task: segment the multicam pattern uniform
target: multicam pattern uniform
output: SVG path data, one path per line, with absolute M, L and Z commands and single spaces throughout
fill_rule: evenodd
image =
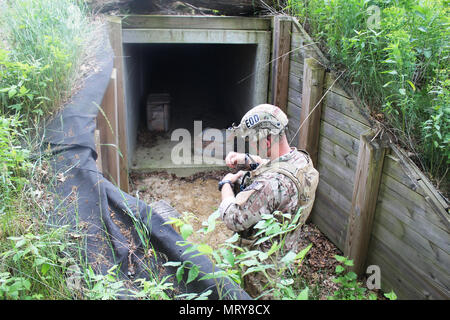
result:
M 298 208 L 302 208 L 301 217 L 297 228 L 286 236 L 285 249 L 297 251 L 300 227 L 305 222 L 311 211 L 319 178 L 317 170 L 313 168 L 311 160 L 307 154 L 293 149 L 291 152 L 278 158 L 275 162 L 269 162 L 259 167 L 252 173 L 250 185 L 237 194 L 235 198 L 225 199 L 220 205 L 219 209 L 222 218 L 229 229 L 238 232 L 247 230 L 258 222 L 263 214 L 271 214 L 275 211 L 294 214 Z M 298 188 L 292 179 L 284 174 L 265 167 L 276 164 L 276 162 L 285 163 L 289 163 L 298 169 Z

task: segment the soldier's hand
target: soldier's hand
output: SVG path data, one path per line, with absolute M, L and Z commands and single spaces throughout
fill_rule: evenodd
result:
M 243 153 L 231 152 L 226 156 L 225 161 L 227 166 L 233 169 L 237 168 L 237 167 L 240 163 L 241 165 L 245 164 L 245 154 Z
M 231 173 L 226 174 L 222 180 L 229 180 L 233 183 L 234 183 L 245 174 L 245 171 L 241 171 L 243 170 L 236 172 L 235 174 Z

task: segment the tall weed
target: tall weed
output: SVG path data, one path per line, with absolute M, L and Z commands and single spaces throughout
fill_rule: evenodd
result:
M 449 8 L 447 0 L 418 0 L 311 0 L 307 1 L 287 0 L 285 9 L 298 17 L 309 33 L 316 39 L 338 69 L 346 69 L 347 80 L 352 83 L 357 95 L 369 106 L 374 114 L 384 114 L 384 121 L 402 145 L 415 154 L 414 160 L 437 182 L 445 180 L 450 162 L 449 103 L 449 36 Z M 373 7 L 379 8 L 379 24 L 370 23 L 374 14 Z
M 70 95 L 74 81 L 77 76 L 76 72 L 83 58 L 85 41 L 90 24 L 87 18 L 84 2 L 75 0 L 60 0 L 56 1 L 48 0 L 11 0 L 6 3 L 0 14 L 0 25 L 6 41 L 0 42 L 4 48 L 0 48 L 0 93 L 1 111 L 11 113 L 21 113 L 26 115 L 25 119 L 41 117 L 58 108 L 65 99 Z

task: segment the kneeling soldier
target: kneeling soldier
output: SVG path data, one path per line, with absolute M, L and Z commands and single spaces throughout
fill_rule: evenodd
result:
M 219 209 L 222 218 L 228 228 L 241 234 L 254 242 L 251 236 L 254 232 L 252 227 L 259 221 L 264 214 L 272 214 L 277 211 L 294 215 L 301 209 L 301 214 L 298 227 L 286 236 L 285 249 L 297 252 L 300 227 L 307 219 L 311 211 L 319 178 L 319 172 L 315 169 L 307 152 L 290 147 L 285 132 L 287 128 L 288 120 L 284 112 L 274 105 L 264 104 L 255 107 L 246 113 L 237 127 L 229 128 L 242 137 L 249 137 L 251 143 L 259 142 L 266 152 L 268 159 L 255 155 L 251 155 L 242 153 L 230 152 L 225 159 L 227 166 L 235 169 L 244 164 L 246 171 L 241 170 L 235 174 L 229 173 L 219 183 L 222 199 Z M 248 177 L 249 182 L 236 195 L 233 186 Z

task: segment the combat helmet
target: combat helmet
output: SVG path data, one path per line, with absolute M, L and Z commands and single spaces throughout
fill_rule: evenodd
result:
M 239 136 L 243 138 L 247 137 L 252 138 L 260 139 L 270 134 L 273 135 L 280 135 L 287 127 L 288 119 L 285 113 L 279 107 L 269 104 L 261 104 L 256 106 L 247 112 L 243 117 L 239 125 L 238 126 L 234 125 L 229 129 Z

